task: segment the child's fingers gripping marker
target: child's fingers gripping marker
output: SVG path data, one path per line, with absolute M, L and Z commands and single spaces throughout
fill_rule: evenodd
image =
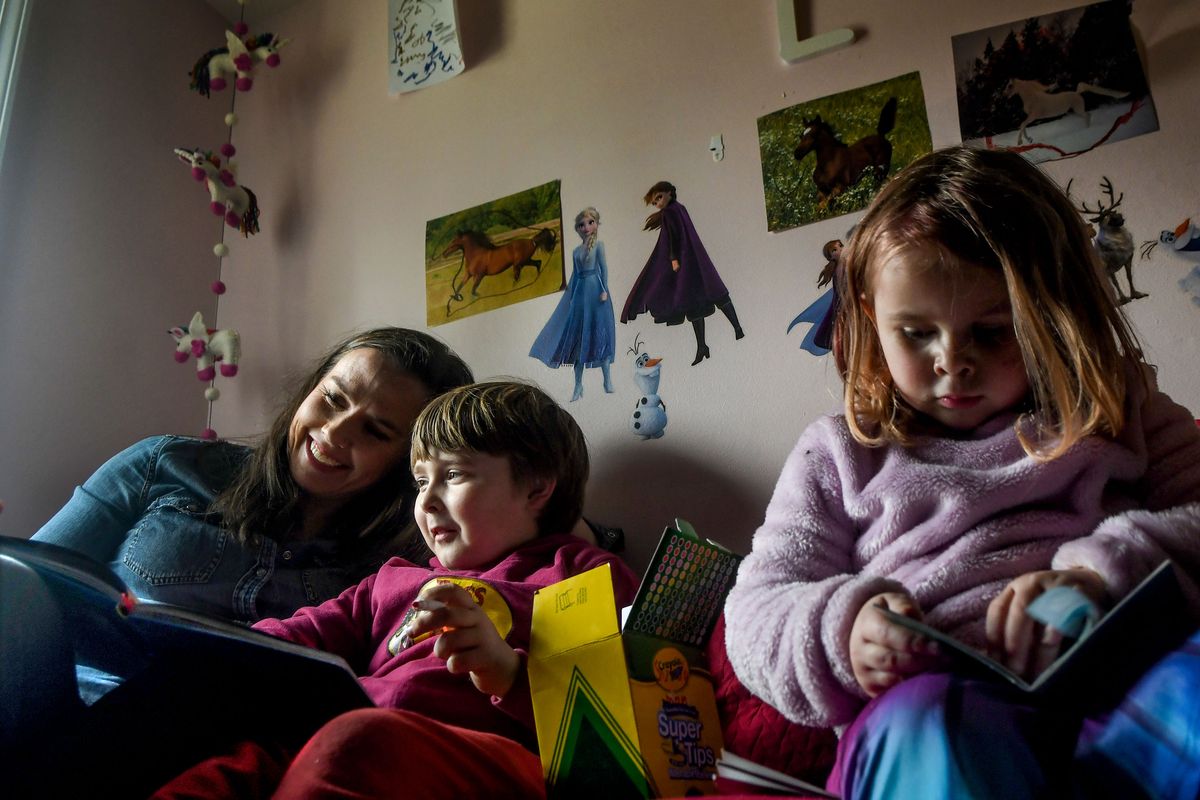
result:
M 446 625 L 421 632 L 417 617 L 420 612 L 436 612 L 448 608 L 447 604 L 439 600 L 426 598 L 418 598 L 412 602 L 412 612 L 407 617 L 404 623 L 393 635 L 389 643 L 389 652 L 395 655 L 419 642 L 452 629 Z

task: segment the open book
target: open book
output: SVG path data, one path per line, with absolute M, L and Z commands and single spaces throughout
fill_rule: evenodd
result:
M 280 714 L 299 727 L 313 729 L 342 711 L 372 705 L 353 672 L 341 657 L 278 639 L 249 628 L 185 608 L 137 598 L 111 569 L 80 553 L 53 544 L 0 536 L 0 554 L 36 570 L 60 607 L 77 665 L 86 674 L 108 674 L 124 680 L 146 669 L 174 669 L 218 686 L 254 687 L 254 715 Z M 3 613 L 20 613 L 9 608 Z
M 737 755 L 725 749 L 717 760 L 717 772 L 720 777 L 754 786 L 780 794 L 803 795 L 807 797 L 830 798 L 837 800 L 838 796 L 828 792 L 823 788 L 799 779 L 787 774 L 764 766 Z
M 1188 633 L 1184 611 L 1186 603 L 1170 562 L 1166 560 L 1096 623 L 1073 640 L 1065 640 L 1059 657 L 1034 679 L 1026 680 L 986 654 L 916 620 L 881 609 L 889 619 L 938 642 L 957 668 L 983 675 L 998 676 L 1017 688 L 1040 698 L 1080 706 L 1102 708 L 1118 700 L 1132 685 L 1141 674 L 1180 642 Z

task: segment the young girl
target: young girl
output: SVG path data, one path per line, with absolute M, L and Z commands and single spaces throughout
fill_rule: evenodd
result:
M 644 230 L 659 230 L 659 236 L 654 249 L 629 294 L 620 321 L 625 323 L 648 311 L 656 324 L 679 325 L 686 319 L 692 323 L 697 345 L 693 366 L 711 355 L 705 339 L 705 318 L 719 308 L 733 327 L 736 339 L 742 339 L 744 334 L 728 291 L 703 245 L 686 209 L 676 198 L 676 186 L 666 181 L 659 181 L 652 186 L 643 198 L 645 203 L 658 209 L 645 220 Z
M 608 273 L 603 243 L 598 240 L 599 212 L 593 207 L 587 207 L 578 213 L 575 219 L 575 229 L 583 241 L 574 251 L 572 277 L 556 308 L 532 346 L 530 354 L 552 368 L 567 364 L 574 364 L 575 384 L 571 401 L 579 400 L 583 393 L 583 369 L 598 367 L 602 370 L 604 392 L 613 393 L 610 371 L 615 352 L 615 323 L 608 287 Z
M 1099 758 L 1115 776 L 1120 735 L 1068 715 L 1035 706 L 997 685 L 929 671 L 940 662 L 934 644 L 885 619 L 881 608 L 912 616 L 993 654 L 1027 677 L 1041 671 L 1057 652 L 1061 636 L 1034 623 L 1024 609 L 1051 586 L 1072 585 L 1103 606 L 1119 600 L 1163 559 L 1173 559 L 1193 628 L 1200 601 L 1200 434 L 1190 414 L 1161 393 L 1099 269 L 1085 227 L 1065 195 L 1037 169 L 1013 153 L 955 147 L 920 158 L 879 193 L 842 256 L 845 282 L 833 345 L 845 383 L 845 415 L 822 418 L 805 431 L 788 460 L 726 607 L 728 656 L 745 685 L 797 722 L 845 728 L 829 787 L 845 797 L 1068 797 L 1073 749 Z M 1169 776 L 1181 786 L 1200 769 L 1195 719 L 1191 721 L 1192 762 Z M 1189 679 L 1186 712 L 1195 718 L 1200 672 L 1193 664 Z

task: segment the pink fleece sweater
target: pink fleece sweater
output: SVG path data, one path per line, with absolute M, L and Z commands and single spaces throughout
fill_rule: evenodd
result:
M 859 609 L 876 593 L 905 589 L 919 602 L 928 623 L 982 647 L 987 604 L 1015 577 L 1037 569 L 1087 567 L 1102 575 L 1114 599 L 1122 596 L 1166 557 L 1175 561 L 1194 615 L 1200 609 L 1200 433 L 1190 413 L 1159 391 L 1151 376 L 1149 393 L 1136 381 L 1131 382 L 1126 427 L 1117 441 L 1091 436 L 1054 461 L 1039 462 L 1024 454 L 1014 431 L 1015 415 L 1001 415 L 962 439 L 926 438 L 909 447 L 867 448 L 854 441 L 842 416 L 823 417 L 805 431 L 784 466 L 765 517 L 726 603 L 726 643 L 730 660 L 743 684 L 795 722 L 834 727 L 850 723 L 867 698 L 853 677 L 848 650 L 850 631 Z

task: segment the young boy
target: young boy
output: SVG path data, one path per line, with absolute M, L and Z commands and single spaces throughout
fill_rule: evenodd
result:
M 580 516 L 588 468 L 587 445 L 574 419 L 536 386 L 514 382 L 490 382 L 455 389 L 433 401 L 413 424 L 411 459 L 418 492 L 414 517 L 434 556 L 428 569 L 394 557 L 372 576 L 322 605 L 300 609 L 290 620 L 263 620 L 254 626 L 272 635 L 340 655 L 358 672 L 364 688 L 377 707 L 342 714 L 321 728 L 293 759 L 269 743 L 244 743 L 235 754 L 203 762 L 162 788 L 155 797 L 245 796 L 254 792 L 281 797 L 319 796 L 362 797 L 537 797 L 544 793 L 525 664 L 534 591 L 602 564 L 610 563 L 618 604 L 630 603 L 638 580 L 620 560 L 568 533 Z

